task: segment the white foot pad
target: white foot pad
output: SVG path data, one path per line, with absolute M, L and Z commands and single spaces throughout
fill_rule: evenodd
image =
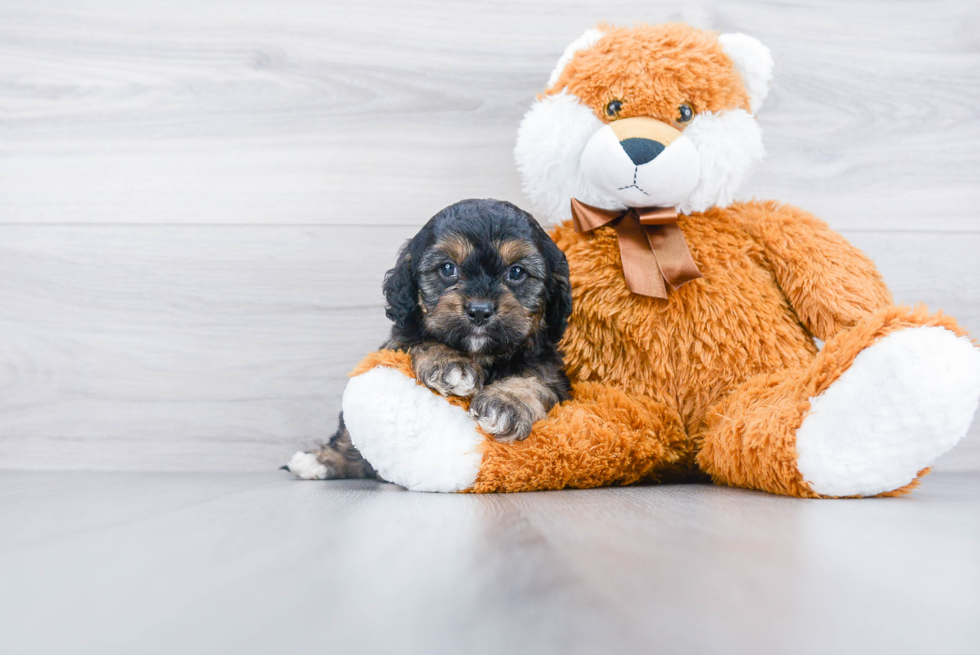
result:
M 477 477 L 482 457 L 477 448 L 484 438 L 473 419 L 461 408 L 451 404 L 396 370 L 384 367 L 377 367 L 350 380 L 344 394 L 343 403 L 344 420 L 354 445 L 384 479 L 416 491 L 457 492 L 472 486 Z
M 968 340 L 940 327 L 918 327 L 892 333 L 860 353 L 847 371 L 821 395 L 810 399 L 811 411 L 797 431 L 797 467 L 814 492 L 830 496 L 870 496 L 900 488 L 913 480 L 916 474 L 954 446 L 969 428 L 980 398 L 980 352 Z

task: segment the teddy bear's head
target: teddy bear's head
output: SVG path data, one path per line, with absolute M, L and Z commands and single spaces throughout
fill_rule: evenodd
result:
M 519 129 L 515 155 L 525 191 L 542 217 L 555 222 L 569 217 L 571 197 L 597 207 L 616 210 L 631 207 L 675 207 L 684 214 L 731 203 L 736 190 L 764 155 L 760 130 L 754 116 L 767 94 L 773 61 L 768 49 L 757 40 L 742 34 L 715 34 L 679 23 L 621 28 L 602 25 L 588 31 L 568 46 L 550 77 L 548 87 L 527 112 Z

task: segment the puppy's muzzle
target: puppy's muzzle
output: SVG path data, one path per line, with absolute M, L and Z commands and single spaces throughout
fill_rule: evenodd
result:
M 470 301 L 465 304 L 465 310 L 470 322 L 479 326 L 485 324 L 494 313 L 495 309 L 493 303 L 488 301 Z

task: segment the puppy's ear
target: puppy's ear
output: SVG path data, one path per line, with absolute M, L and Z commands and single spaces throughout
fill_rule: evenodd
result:
M 417 324 L 421 319 L 421 313 L 418 303 L 418 287 L 412 268 L 412 242 L 408 242 L 401 248 L 395 267 L 386 272 L 383 287 L 383 292 L 387 303 L 386 315 L 399 328 L 405 328 Z
M 568 265 L 564 254 L 544 231 L 540 229 L 539 247 L 544 256 L 549 268 L 549 279 L 547 283 L 547 297 L 545 313 L 547 336 L 550 342 L 556 344 L 560 341 L 567 327 L 567 322 L 572 310 L 572 299 Z

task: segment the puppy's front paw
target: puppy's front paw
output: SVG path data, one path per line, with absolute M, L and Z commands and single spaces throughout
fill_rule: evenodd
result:
M 491 386 L 484 389 L 473 398 L 470 405 L 470 415 L 477 420 L 481 428 L 499 441 L 522 441 L 528 437 L 535 422 L 538 418 L 536 410 L 506 391 Z
M 480 367 L 467 357 L 447 348 L 431 348 L 416 356 L 414 360 L 417 378 L 426 386 L 445 396 L 470 397 L 482 388 L 483 372 Z
M 448 362 L 438 366 L 428 367 L 420 373 L 419 379 L 427 386 L 445 396 L 469 397 L 478 391 L 481 385 L 480 380 L 481 375 L 476 365 L 471 362 L 462 361 Z

